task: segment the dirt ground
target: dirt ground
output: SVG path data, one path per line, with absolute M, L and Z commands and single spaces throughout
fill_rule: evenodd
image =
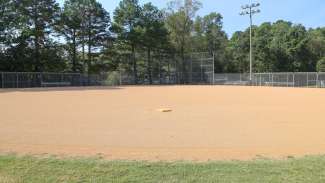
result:
M 14 152 L 20 154 L 51 154 L 69 156 L 88 156 L 99 155 L 111 160 L 123 159 L 128 160 L 193 160 L 197 161 L 216 160 L 228 160 L 233 159 L 246 160 L 258 157 L 281 158 L 288 156 L 299 156 L 315 154 L 325 154 L 325 89 L 319 89 L 251 87 L 217 86 L 158 86 L 154 87 L 87 88 L 32 89 L 18 90 L 0 90 L 0 153 Z M 159 108 L 169 108 L 174 111 L 167 113 L 158 112 Z

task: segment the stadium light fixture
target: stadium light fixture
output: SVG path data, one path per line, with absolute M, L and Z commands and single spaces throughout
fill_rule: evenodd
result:
M 250 81 L 252 81 L 252 64 L 253 60 L 252 56 L 253 52 L 252 45 L 252 32 L 253 16 L 255 14 L 257 14 L 261 12 L 258 8 L 260 5 L 260 3 L 252 3 L 245 5 L 241 6 L 241 7 L 243 11 L 241 12 L 240 13 L 241 16 L 249 15 L 250 19 Z

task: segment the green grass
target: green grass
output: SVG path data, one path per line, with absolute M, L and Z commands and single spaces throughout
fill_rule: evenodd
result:
M 30 182 L 34 183 L 57 182 L 137 182 L 141 183 L 152 182 L 156 183 L 163 182 L 179 183 L 180 182 L 198 182 L 207 183 L 211 182 L 224 183 L 314 183 L 325 183 L 325 156 L 320 156 L 308 157 L 297 159 L 292 158 L 285 160 L 258 160 L 243 162 L 238 161 L 197 163 L 191 162 L 176 162 L 172 163 L 164 162 L 131 162 L 107 161 L 100 159 L 70 159 L 44 158 L 39 158 L 28 156 L 2 155 L 0 158 L 0 182 Z

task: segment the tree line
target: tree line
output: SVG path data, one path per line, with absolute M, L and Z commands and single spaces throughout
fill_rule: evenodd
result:
M 173 64 L 178 72 L 184 72 L 188 63 L 188 54 L 195 52 L 207 52 L 215 56 L 215 72 L 222 73 L 249 72 L 249 30 L 235 32 L 230 38 L 223 29 L 223 16 L 216 11 L 204 16 L 198 16 L 197 12 L 203 5 L 197 0 L 175 0 L 168 2 L 167 8 L 161 9 L 150 3 L 140 4 L 138 0 L 121 0 L 111 16 L 97 0 L 66 0 L 62 6 L 54 0 L 1 0 L 0 5 L 0 71 L 31 72 L 76 72 L 92 74 L 120 70 L 131 71 L 135 78 L 145 75 L 152 81 L 152 74 L 158 69 L 165 70 Z M 254 72 L 304 72 L 325 71 L 325 27 L 314 29 L 308 29 L 300 24 L 294 24 L 288 21 L 280 20 L 274 23 L 268 22 L 253 27 Z M 162 60 L 169 60 L 167 65 L 163 65 Z

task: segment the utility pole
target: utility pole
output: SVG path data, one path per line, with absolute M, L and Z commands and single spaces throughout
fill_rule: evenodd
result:
M 252 31 L 253 19 L 253 15 L 261 12 L 257 7 L 261 6 L 260 5 L 260 3 L 251 3 L 251 1 L 250 0 L 250 4 L 244 5 L 241 7 L 243 11 L 240 14 L 240 15 L 245 16 L 245 15 L 249 15 L 250 19 L 250 81 L 252 81 L 252 73 L 253 68 L 252 64 L 253 56 L 252 39 Z

